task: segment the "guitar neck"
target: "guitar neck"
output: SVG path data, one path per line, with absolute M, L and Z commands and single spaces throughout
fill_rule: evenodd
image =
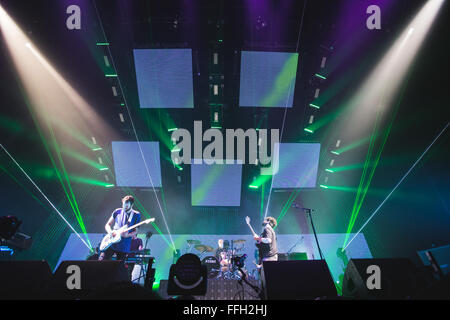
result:
M 248 225 L 254 237 L 257 237 L 258 236 L 254 230 L 253 229 L 251 225 L 249 223 Z
M 142 222 L 136 224 L 132 226 L 127 228 L 128 229 L 126 229 L 121 232 L 128 232 L 128 231 L 140 226 L 141 225 L 149 222 L 145 221 L 142 221 Z

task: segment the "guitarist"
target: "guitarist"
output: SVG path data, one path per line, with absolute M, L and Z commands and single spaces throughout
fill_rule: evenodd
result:
M 134 203 L 134 199 L 131 195 L 127 195 L 122 200 L 122 208 L 115 209 L 105 226 L 105 230 L 110 234 L 115 234 L 116 230 L 126 225 L 131 226 L 140 222 L 141 216 L 139 212 L 132 209 Z M 137 228 L 121 234 L 122 238 L 120 242 L 112 244 L 110 247 L 100 253 L 99 260 L 109 260 L 115 252 L 118 260 L 125 260 L 126 256 L 130 251 L 131 241 L 132 237 L 137 234 Z
M 278 259 L 277 241 L 276 236 L 274 229 L 276 227 L 277 223 L 276 219 L 272 217 L 266 217 L 263 222 L 263 230 L 260 236 L 254 236 L 254 239 L 259 250 L 259 256 L 261 265 L 263 261 L 277 261 Z

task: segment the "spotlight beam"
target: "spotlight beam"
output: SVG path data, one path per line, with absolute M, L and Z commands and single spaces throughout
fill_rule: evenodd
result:
M 392 45 L 351 100 L 350 105 L 350 120 L 359 125 L 351 128 L 345 127 L 344 121 L 341 125 L 344 136 L 354 135 L 357 131 L 363 131 L 371 122 L 372 116 L 376 116 L 375 124 L 373 128 L 369 149 L 366 156 L 366 160 L 352 211 L 343 246 L 346 244 L 356 220 L 375 171 L 395 118 L 399 104 L 398 102 L 387 131 L 381 138 L 381 144 L 377 152 L 373 150 L 379 124 L 382 115 L 387 115 L 388 109 L 401 89 L 403 83 L 409 78 L 408 73 L 423 43 L 444 0 L 428 0 Z M 368 165 L 373 153 L 375 157 L 375 166 L 369 171 Z M 405 84 L 403 91 L 407 88 Z
M 124 92 L 123 88 L 122 83 L 118 74 L 116 66 L 109 46 L 108 45 L 107 49 L 111 57 L 111 63 L 115 71 L 116 71 L 118 83 L 123 96 L 126 109 L 137 141 L 141 156 L 143 160 L 146 171 L 148 176 L 159 208 L 167 231 L 172 245 L 175 249 L 175 244 L 172 238 L 171 233 L 169 228 L 160 202 L 154 186 L 153 180 L 150 174 L 148 166 L 146 161 L 144 155 L 137 133 L 131 114 Z M 106 35 L 100 15 L 97 7 L 94 0 L 93 4 L 95 8 L 96 14 L 97 15 L 104 38 L 107 40 Z
M 298 52 L 299 48 L 300 38 L 303 26 L 304 16 L 305 11 L 306 7 L 308 1 L 306 0 L 304 3 L 301 20 L 300 19 L 300 23 L 295 52 Z M 290 83 L 289 88 L 288 94 L 286 100 L 285 108 L 283 117 L 283 121 L 281 130 L 280 135 L 280 144 L 282 141 L 282 139 L 285 123 L 287 112 L 287 108 L 288 100 L 290 96 L 292 87 L 292 83 Z M 266 218 L 268 214 L 268 210 L 271 198 L 271 195 L 273 187 L 273 175 L 272 177 L 268 195 L 267 199 L 267 203 L 264 215 L 264 219 Z M 273 154 L 273 149 L 272 152 Z
M 60 212 L 53 204 L 49 199 L 37 185 L 24 170 L 14 158 L 6 149 L 1 143 L 0 146 L 16 165 L 28 179 L 36 188 L 42 195 L 53 208 L 69 227 L 80 239 L 86 246 L 90 251 L 92 251 L 92 247 L 87 244 L 86 242 L 80 235 L 72 226 Z
M 372 214 L 363 225 L 355 234 L 353 237 L 342 250 L 342 252 L 345 250 L 356 237 L 370 221 L 381 208 L 384 204 L 409 174 L 428 151 L 438 139 L 444 132 L 450 124 L 450 121 L 441 131 L 415 162 L 400 180 L 392 190 L 375 210 Z

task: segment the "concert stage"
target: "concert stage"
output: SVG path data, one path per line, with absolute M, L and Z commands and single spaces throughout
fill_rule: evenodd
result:
M 363 235 L 361 233 L 355 240 L 355 244 L 343 255 L 339 255 L 339 244 L 343 242 L 346 234 L 318 234 L 318 239 L 334 281 L 338 285 L 342 280 L 347 262 L 352 258 L 373 258 Z M 237 252 L 238 255 L 247 254 L 245 265 L 249 275 L 255 274 L 255 266 L 253 262 L 255 260 L 255 248 L 252 237 L 245 234 L 241 235 L 172 235 L 176 248 L 180 250 L 182 254 L 189 252 L 199 255 L 201 260 L 208 256 L 214 256 L 215 252 L 206 252 L 202 254 L 193 248 L 189 250 L 186 240 L 190 239 L 199 240 L 202 244 L 210 246 L 216 250 L 218 239 L 234 240 L 241 239 L 245 239 L 246 243 L 244 249 Z M 155 282 L 158 283 L 162 280 L 167 280 L 169 275 L 169 269 L 174 260 L 173 251 L 167 244 L 167 236 L 163 236 L 156 234 L 149 239 L 147 247 L 150 249 L 150 255 L 155 258 L 153 266 L 156 270 Z M 321 259 L 314 239 L 314 235 L 310 234 L 301 235 L 297 234 L 283 234 L 278 236 L 277 242 L 279 252 L 284 253 L 307 252 L 308 260 Z M 79 240 L 76 235 L 72 234 L 69 238 L 55 267 L 55 271 L 61 262 L 67 260 L 86 260 L 89 255 L 89 251 Z M 88 234 L 89 238 L 93 244 L 100 242 L 104 234 Z M 145 244 L 145 235 L 139 235 L 139 236 Z
M 450 0 L 36 0 L 30 1 L 0 0 L 0 299 L 40 298 L 87 299 L 138 297 L 148 300 L 206 300 L 324 300 L 447 299 L 450 266 L 450 122 L 448 97 Z M 191 304 L 186 312 L 192 316 L 196 309 Z M 299 315 L 304 308 L 292 303 Z

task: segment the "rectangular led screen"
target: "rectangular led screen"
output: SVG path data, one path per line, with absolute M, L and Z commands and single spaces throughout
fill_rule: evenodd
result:
M 279 161 L 278 170 L 273 178 L 273 188 L 312 188 L 316 187 L 316 183 L 320 153 L 320 143 L 279 143 Z
M 136 142 L 114 141 L 112 143 L 112 150 L 116 180 L 116 186 L 135 187 L 161 187 L 161 169 L 159 147 L 159 142 Z
M 140 108 L 193 108 L 193 82 L 192 59 L 192 49 L 133 49 Z
M 193 206 L 240 206 L 242 169 L 242 164 L 235 163 L 233 164 L 195 164 L 192 160 L 191 169 L 191 202 Z
M 242 51 L 241 56 L 240 90 L 239 103 L 240 107 L 292 107 L 296 78 L 298 59 L 298 53 L 268 52 Z

